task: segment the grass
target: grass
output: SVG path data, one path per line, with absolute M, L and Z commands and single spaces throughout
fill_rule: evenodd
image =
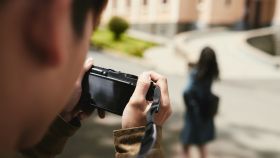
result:
M 94 32 L 93 36 L 91 38 L 91 44 L 96 47 L 104 49 L 107 49 L 115 52 L 119 52 L 138 57 L 143 57 L 143 55 L 146 49 L 156 46 L 156 44 L 154 43 L 141 40 L 128 36 L 130 35 L 124 34 L 122 35 L 121 40 L 117 41 L 116 42 L 113 38 L 113 33 L 107 29 L 98 29 L 98 30 Z

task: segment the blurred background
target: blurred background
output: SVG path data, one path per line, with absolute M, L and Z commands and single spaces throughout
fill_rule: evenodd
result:
M 206 46 L 212 47 L 216 52 L 221 74 L 220 80 L 214 85 L 213 90 L 221 98 L 219 112 L 215 119 L 217 139 L 209 144 L 209 158 L 280 158 L 280 98 L 280 0 L 110 0 L 102 19 L 101 26 L 93 34 L 91 41 L 92 46 L 88 56 L 92 57 L 97 65 L 106 67 L 137 75 L 146 70 L 155 70 L 165 75 L 169 82 L 169 89 L 174 113 L 164 127 L 163 146 L 167 158 L 179 158 L 182 151 L 179 139 L 180 132 L 183 126 L 183 117 L 186 109 L 182 97 L 182 92 L 186 85 L 188 73 L 188 63 L 196 63 L 201 51 Z M 109 158 L 114 157 L 113 137 L 112 131 L 120 128 L 121 117 L 107 113 L 106 119 L 102 120 L 94 115 L 85 123 L 81 129 L 68 143 L 60 158 Z M 199 157 L 197 151 L 193 147 L 192 152 L 193 157 Z

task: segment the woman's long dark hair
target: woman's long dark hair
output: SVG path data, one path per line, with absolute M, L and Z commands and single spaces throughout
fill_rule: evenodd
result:
M 197 80 L 202 80 L 207 79 L 211 78 L 209 79 L 215 80 L 219 78 L 219 70 L 216 57 L 214 50 L 209 47 L 205 47 L 202 51 L 198 62 L 196 66 L 197 70 Z

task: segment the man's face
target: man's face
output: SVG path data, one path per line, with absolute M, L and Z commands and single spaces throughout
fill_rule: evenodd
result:
M 89 41 L 92 31 L 94 25 L 93 20 L 93 15 L 90 11 L 86 14 L 84 27 L 82 35 L 79 36 L 74 32 L 72 22 L 72 6 L 71 0 L 52 1 L 46 5 L 44 1 L 35 5 L 27 5 L 26 0 L 18 0 L 20 1 L 8 3 L 0 12 L 0 19 L 2 27 L 0 31 L 0 51 L 2 52 L 0 56 L 0 72 L 4 76 L 0 78 L 0 104 L 4 105 L 0 110 L 0 126 L 4 129 L 0 135 L 0 140 L 8 139 L 12 134 L 18 137 L 17 144 L 10 144 L 15 148 L 29 146 L 39 141 L 46 130 L 57 114 L 59 114 L 67 102 L 73 91 L 75 83 L 80 74 L 89 46 Z M 0 143 L 0 148 L 4 147 Z M 10 124 L 9 128 L 6 123 Z M 12 133 L 9 131 L 16 131 Z

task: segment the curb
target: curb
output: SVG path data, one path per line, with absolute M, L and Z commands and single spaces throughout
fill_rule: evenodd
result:
M 202 30 L 198 30 L 187 32 L 181 33 L 175 36 L 174 40 L 174 44 L 175 52 L 179 55 L 185 58 L 186 58 L 186 60 L 190 62 L 194 62 L 193 59 L 192 60 L 188 54 L 188 51 L 184 48 L 185 42 L 189 41 L 190 40 L 194 40 L 192 39 L 203 37 L 208 35 L 211 34 L 224 31 L 227 30 L 225 27 L 219 27 L 217 28 L 211 28 Z
M 249 38 L 271 34 L 273 34 L 275 28 L 271 27 L 267 28 L 264 28 L 255 30 L 234 32 L 237 34 L 241 34 L 238 36 L 240 36 L 236 41 L 240 47 L 239 48 L 245 49 L 248 55 L 268 65 L 278 68 L 280 67 L 280 56 L 273 56 L 266 53 L 250 45 L 247 41 Z M 202 30 L 198 30 L 179 34 L 174 38 L 175 44 L 175 49 L 178 54 L 187 59 L 187 61 L 191 62 L 195 61 L 189 56 L 188 49 L 187 51 L 184 47 L 186 41 L 206 36 L 210 34 L 214 35 L 213 34 L 227 30 L 228 29 L 222 28 L 211 28 L 213 29 Z
M 145 60 L 144 56 L 143 58 L 141 58 L 135 57 L 118 52 L 107 50 L 99 50 L 95 49 L 92 47 L 91 46 L 90 51 L 92 51 L 104 54 L 110 56 L 114 57 L 115 58 L 124 60 L 135 63 L 142 66 L 152 70 L 155 70 L 154 66 L 149 61 Z

